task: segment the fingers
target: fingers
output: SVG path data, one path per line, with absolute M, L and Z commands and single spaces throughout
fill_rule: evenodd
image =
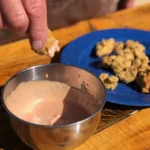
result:
M 28 15 L 30 23 L 29 28 L 29 30 L 30 42 L 33 49 L 38 51 L 39 50 L 40 50 L 45 46 L 47 38 L 48 27 L 47 26 L 47 15 L 46 0 L 22 0 L 24 6 Z
M 47 33 L 48 29 L 47 24 L 47 15 L 46 0 L 0 0 L 0 11 L 1 9 L 0 16 L 0 29 L 4 28 L 5 26 L 6 22 L 9 27 L 13 28 L 13 30 L 20 34 L 25 34 L 28 30 L 29 32 L 30 42 L 33 49 L 36 50 L 40 50 L 45 46 L 47 39 Z M 4 20 L 5 17 L 5 21 Z
M 7 25 L 18 33 L 21 34 L 25 34 L 26 30 L 27 31 L 29 24 L 29 22 L 28 17 L 21 1 L 22 0 L 0 0 L 0 7 L 2 15 L 1 16 L 3 15 L 6 21 Z M 2 24 L 4 23 L 3 21 Z

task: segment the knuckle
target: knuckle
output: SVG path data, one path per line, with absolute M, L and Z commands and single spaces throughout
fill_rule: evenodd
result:
M 30 29 L 30 35 L 32 38 L 33 39 L 41 38 L 46 36 L 47 38 L 47 32 L 45 31 L 48 31 L 44 28 L 33 28 L 35 27 L 34 25 L 31 31 Z
M 43 30 L 35 29 L 31 32 L 31 36 L 34 38 L 37 37 L 41 37 L 43 34 Z
M 14 16 L 12 20 L 10 22 L 11 26 L 15 28 L 22 28 L 26 26 L 27 26 L 28 22 L 28 20 L 24 14 L 19 14 L 15 16 Z
M 45 7 L 42 1 L 43 0 L 33 0 L 35 1 L 31 1 L 28 5 L 28 11 L 29 15 L 31 15 L 33 17 L 38 17 L 42 16 L 43 12 L 43 9 L 45 9 Z
M 44 22 L 42 22 L 42 23 L 37 20 L 33 20 L 34 22 L 31 27 L 31 32 L 35 35 L 36 34 L 37 35 L 41 35 L 45 32 L 46 26 Z

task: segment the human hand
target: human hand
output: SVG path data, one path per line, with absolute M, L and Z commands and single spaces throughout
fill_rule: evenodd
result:
M 37 51 L 43 48 L 46 42 L 47 38 L 48 27 L 47 26 L 47 15 L 46 0 L 0 0 L 0 29 L 3 29 L 7 27 L 10 28 L 18 34 L 21 35 L 23 35 L 27 33 L 29 36 L 30 43 L 32 48 L 33 49 Z

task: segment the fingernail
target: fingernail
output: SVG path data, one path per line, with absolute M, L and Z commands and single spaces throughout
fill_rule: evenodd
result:
M 38 50 L 37 51 L 42 49 L 43 48 L 43 44 L 42 41 L 38 40 L 37 41 L 33 41 L 32 43 L 32 47 L 34 50 Z

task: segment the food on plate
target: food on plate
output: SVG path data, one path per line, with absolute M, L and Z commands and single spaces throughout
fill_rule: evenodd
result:
M 55 53 L 60 51 L 60 49 L 58 45 L 58 40 L 56 40 L 53 36 L 51 31 L 49 29 L 48 32 L 48 36 L 46 44 L 44 48 L 38 51 L 34 51 L 40 54 L 41 55 L 47 55 L 51 57 L 54 57 Z
M 150 70 L 149 62 L 148 57 L 143 58 L 145 59 L 136 58 L 133 63 L 133 67 L 134 66 L 138 68 L 138 72 L 144 72 L 148 70 Z
M 127 59 L 123 56 L 118 55 L 117 57 L 116 55 L 116 59 L 112 62 L 111 68 L 113 69 L 114 73 L 118 73 L 123 71 L 128 68 L 131 67 L 131 61 Z
M 149 71 L 150 73 L 149 59 L 145 52 L 145 46 L 140 43 L 136 41 L 130 40 L 125 41 L 127 42 L 111 42 L 109 41 L 116 41 L 112 38 L 111 38 L 107 40 L 103 39 L 101 43 L 98 45 L 103 45 L 102 42 L 105 41 L 105 48 L 105 49 L 102 48 L 98 51 L 96 48 L 96 53 L 98 57 L 103 56 L 101 60 L 101 62 L 102 66 L 106 68 L 110 68 L 119 79 L 121 81 L 127 84 L 128 84 L 136 80 L 136 81 L 140 87 L 142 92 L 145 93 L 150 93 L 149 86 L 150 83 L 146 83 L 146 81 L 149 81 L 150 75 Z M 106 47 L 110 47 L 106 45 L 107 44 L 109 44 L 110 46 L 110 42 L 111 43 L 111 50 L 109 49 L 108 51 L 106 48 Z M 103 77 L 107 78 L 105 80 L 109 77 L 105 75 L 100 76 L 100 78 L 104 81 Z M 106 88 L 111 89 L 110 86 L 106 86 Z M 105 50 L 107 50 L 107 55 L 106 57 L 106 52 L 103 52 Z M 103 53 L 101 54 L 100 54 L 101 52 Z
M 139 68 L 140 67 L 142 63 L 141 59 L 137 58 L 133 61 L 133 66 L 137 68 Z
M 133 66 L 131 67 L 126 69 L 118 73 L 116 73 L 116 75 L 119 79 L 121 81 L 127 84 L 133 82 L 135 79 L 137 75 L 137 68 Z
M 124 47 L 124 43 L 122 42 L 116 42 L 114 46 L 114 50 L 117 54 L 121 54 Z
M 96 55 L 99 57 L 103 56 L 108 55 L 112 52 L 114 48 L 115 40 L 112 38 L 111 38 L 107 40 L 104 39 L 100 42 L 96 44 Z
M 141 89 L 142 93 L 150 93 L 150 71 L 145 71 L 147 72 L 143 72 L 139 73 L 139 74 L 136 78 L 136 82 L 139 86 Z
M 136 50 L 134 49 L 138 49 L 140 51 L 145 51 L 145 46 L 136 41 L 131 40 L 127 40 L 125 43 L 125 47 L 131 49 Z
M 117 78 L 119 77 L 114 76 L 110 76 L 107 74 L 103 73 L 101 74 L 100 74 L 99 78 L 101 79 L 107 89 L 113 90 L 117 87 L 119 79 Z
M 116 55 L 110 55 L 112 56 L 107 56 L 103 57 L 101 61 L 104 67 L 110 67 L 115 59 L 116 59 Z
M 120 54 L 121 56 L 125 58 L 125 59 L 129 61 L 133 61 L 135 58 L 134 54 L 133 53 L 130 49 L 126 48 L 123 50 L 122 49 L 122 54 Z

